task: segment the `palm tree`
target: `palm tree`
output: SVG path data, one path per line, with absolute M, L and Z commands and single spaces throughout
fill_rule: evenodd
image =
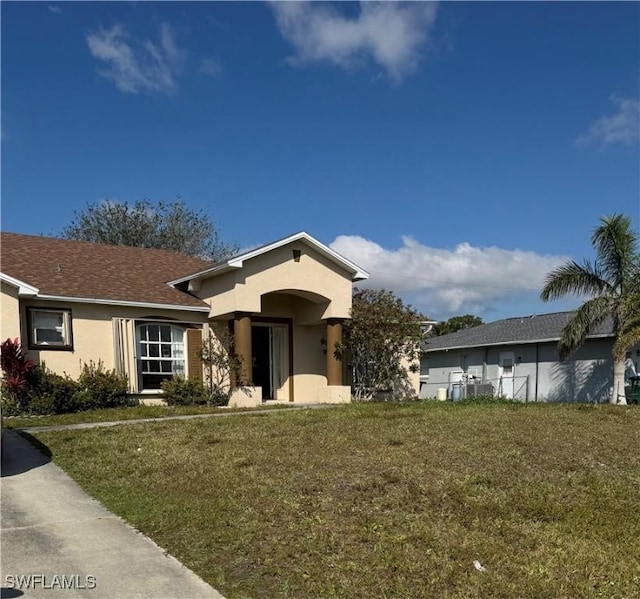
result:
M 615 338 L 613 350 L 614 378 L 610 403 L 626 404 L 624 386 L 625 357 L 628 350 L 640 340 L 640 256 L 637 249 L 637 237 L 627 216 L 617 214 L 610 217 L 601 217 L 599 226 L 594 230 L 591 240 L 597 255 L 594 264 L 587 260 L 581 265 L 574 261 L 570 261 L 555 269 L 547 275 L 541 294 L 542 301 L 553 300 L 571 294 L 589 297 L 574 314 L 563 330 L 558 348 L 561 359 L 565 359 L 578 349 L 592 330 L 607 318 L 612 319 Z

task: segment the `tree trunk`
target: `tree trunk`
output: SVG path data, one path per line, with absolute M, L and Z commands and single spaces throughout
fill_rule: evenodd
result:
M 614 366 L 613 389 L 610 401 L 611 404 L 618 404 L 625 405 L 627 404 L 625 395 L 624 378 L 626 360 L 624 358 L 621 360 L 614 360 Z

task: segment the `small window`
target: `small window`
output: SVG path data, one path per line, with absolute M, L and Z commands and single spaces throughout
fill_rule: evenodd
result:
M 72 349 L 71 326 L 71 314 L 70 310 L 57 310 L 29 309 L 29 344 L 31 348 L 54 349 Z

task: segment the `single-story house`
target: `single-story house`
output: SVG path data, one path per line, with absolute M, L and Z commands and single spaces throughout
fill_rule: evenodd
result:
M 608 402 L 613 384 L 612 350 L 614 339 L 611 321 L 605 322 L 595 329 L 578 351 L 564 362 L 559 359 L 557 345 L 564 327 L 572 316 L 571 311 L 504 319 L 429 339 L 422 346 L 421 372 L 422 382 L 420 396 L 456 399 L 468 396 L 491 395 L 526 401 Z M 640 371 L 640 345 L 628 353 L 627 374 L 632 375 Z
M 297 402 L 350 402 L 350 387 L 345 384 L 345 367 L 332 351 L 324 350 L 342 340 L 342 324 L 350 315 L 353 282 L 368 278 L 368 273 L 303 231 L 217 264 L 163 250 L 107 245 L 11 233 L 1 234 L 1 339 L 19 338 L 28 350 L 28 356 L 57 373 L 66 373 L 76 379 L 85 363 L 101 361 L 105 367 L 127 375 L 131 394 L 158 398 L 162 381 L 177 375 L 203 379 L 203 366 L 199 357 L 203 336 L 223 329 L 232 333 L 236 353 L 241 360 L 240 380 L 232 397 L 232 405 L 258 405 L 266 400 Z

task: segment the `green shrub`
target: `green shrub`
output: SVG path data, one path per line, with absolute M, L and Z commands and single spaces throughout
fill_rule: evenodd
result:
M 31 397 L 26 411 L 28 414 L 39 415 L 50 415 L 59 413 L 56 409 L 56 400 L 54 396 L 50 394 L 38 394 Z
M 90 391 L 86 389 L 78 389 L 74 394 L 73 398 L 74 408 L 74 412 L 79 412 L 86 411 L 94 409 L 98 407 L 95 403 L 94 399 Z
M 230 391 L 225 391 L 220 387 L 214 386 L 207 390 L 208 398 L 208 405 L 215 406 L 227 406 L 229 402 L 230 395 Z
M 8 416 L 17 415 L 21 413 L 21 407 L 17 397 L 7 385 L 3 379 L 0 383 L 0 408 L 3 415 Z
M 3 382 L 2 388 L 2 412 L 7 415 L 26 414 L 43 415 L 69 413 L 101 408 L 117 407 L 129 405 L 133 402 L 128 394 L 127 378 L 118 374 L 113 370 L 106 370 L 102 362 L 94 363 L 85 364 L 77 382 L 66 375 L 59 375 L 47 369 L 44 364 L 33 368 L 28 379 L 28 384 L 22 385 L 20 398 Z
M 106 370 L 100 360 L 96 365 L 92 360 L 89 364 L 85 364 L 78 380 L 78 388 L 75 400 L 79 408 L 84 410 L 125 406 L 131 404 L 131 400 L 128 394 L 127 376 L 118 374 L 115 370 Z
M 202 382 L 192 379 L 185 379 L 181 377 L 174 377 L 170 380 L 162 381 L 163 397 L 168 405 L 187 405 L 206 404 L 208 396 L 207 390 Z
M 39 370 L 38 377 L 30 391 L 26 411 L 32 414 L 55 414 L 66 413 L 80 411 L 75 396 L 78 390 L 78 384 L 67 375 L 59 375 L 41 367 Z

